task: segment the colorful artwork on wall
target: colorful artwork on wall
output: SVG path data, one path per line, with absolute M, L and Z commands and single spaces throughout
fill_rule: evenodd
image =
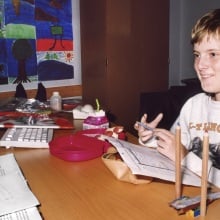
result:
M 74 79 L 74 44 L 72 14 L 72 0 L 0 0 L 0 87 L 3 85 L 11 85 L 20 83 L 27 84 L 42 82 Z

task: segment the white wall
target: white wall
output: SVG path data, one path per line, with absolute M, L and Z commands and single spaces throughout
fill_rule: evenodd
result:
M 81 85 L 82 81 L 82 79 L 81 74 L 82 76 L 81 69 L 81 48 L 80 31 L 80 9 L 79 0 L 72 0 L 72 15 L 73 29 L 74 47 L 74 71 L 76 79 L 76 85 Z
M 170 86 L 173 85 L 180 85 L 182 79 L 191 78 L 197 77 L 193 68 L 193 64 L 192 47 L 190 43 L 190 38 L 191 30 L 198 18 L 199 18 L 204 14 L 209 11 L 216 8 L 220 8 L 220 1 L 218 0 L 170 0 L 170 55 L 169 78 L 169 82 Z

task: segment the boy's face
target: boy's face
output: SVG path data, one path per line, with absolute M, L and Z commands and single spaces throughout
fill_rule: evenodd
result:
M 200 43 L 195 43 L 194 46 L 194 67 L 197 73 L 197 75 L 201 83 L 201 86 L 204 91 L 210 93 L 214 93 L 215 95 L 216 100 L 220 100 L 220 38 L 217 36 L 208 36 L 206 35 Z

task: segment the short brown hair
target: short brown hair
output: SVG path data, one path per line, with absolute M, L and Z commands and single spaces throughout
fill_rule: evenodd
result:
M 205 35 L 219 35 L 220 37 L 220 9 L 216 9 L 212 11 L 207 13 L 199 19 L 193 28 L 191 34 L 191 44 L 193 44 L 201 42 Z

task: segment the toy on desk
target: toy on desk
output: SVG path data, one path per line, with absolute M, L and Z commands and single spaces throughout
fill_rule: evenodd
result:
M 207 194 L 208 182 L 208 168 L 209 140 L 209 136 L 207 131 L 204 132 L 203 141 L 202 163 L 201 187 L 201 195 L 193 198 L 186 197 L 181 195 L 181 141 L 181 130 L 179 124 L 177 125 L 175 137 L 176 135 L 176 141 L 175 162 L 176 171 L 175 179 L 175 183 L 176 199 L 170 203 L 170 206 L 175 207 L 173 208 L 177 209 L 179 214 L 183 214 L 185 213 L 189 214 L 191 213 L 194 217 L 200 215 L 203 217 L 207 214 L 206 213 L 207 205 L 211 203 L 214 199 L 220 198 L 220 194 L 219 192 L 217 193 Z
M 200 215 L 200 207 L 198 207 L 198 208 L 187 211 L 186 214 L 187 217 L 196 217 Z
M 98 99 L 96 99 L 96 103 L 97 107 L 95 111 L 94 112 L 89 114 L 89 115 L 83 122 L 83 130 L 88 129 L 105 128 L 109 128 L 109 123 L 105 113 L 100 107 Z
M 178 214 L 184 214 L 191 210 L 194 211 L 197 209 L 201 210 L 200 209 L 201 196 L 196 196 L 191 198 L 186 196 L 181 196 L 181 197 L 172 201 L 169 205 L 174 208 L 178 211 Z M 207 205 L 220 198 L 220 192 L 214 192 L 212 193 L 208 193 L 207 196 Z M 197 213 L 198 215 L 198 212 Z

